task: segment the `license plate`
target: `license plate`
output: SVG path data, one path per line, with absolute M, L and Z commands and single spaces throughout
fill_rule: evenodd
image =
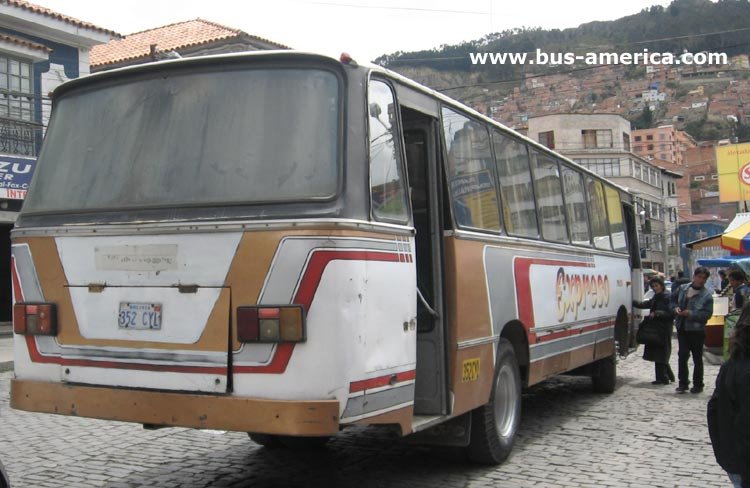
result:
M 161 304 L 153 303 L 144 303 L 122 302 L 119 304 L 118 327 L 124 329 L 151 330 L 160 330 L 162 319 L 161 315 L 162 309 Z

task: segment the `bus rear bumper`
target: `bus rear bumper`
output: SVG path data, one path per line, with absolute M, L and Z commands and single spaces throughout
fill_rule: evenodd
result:
M 11 407 L 19 410 L 94 418 L 154 425 L 302 436 L 322 436 L 336 434 L 339 430 L 339 404 L 337 400 L 291 401 L 156 391 L 110 388 L 13 379 L 11 383 Z

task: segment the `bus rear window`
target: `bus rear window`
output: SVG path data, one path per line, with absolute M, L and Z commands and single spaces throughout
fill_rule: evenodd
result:
M 279 68 L 200 72 L 161 72 L 154 76 L 71 92 L 59 98 L 25 206 L 24 212 L 43 212 L 193 205 L 261 203 L 326 199 L 336 195 L 339 177 L 341 100 L 338 78 L 331 72 L 313 69 L 286 69 Z

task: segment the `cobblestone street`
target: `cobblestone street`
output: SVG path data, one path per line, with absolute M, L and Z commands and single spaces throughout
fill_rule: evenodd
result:
M 345 431 L 318 451 L 267 450 L 252 443 L 245 434 L 180 429 L 144 430 L 139 425 L 21 412 L 9 409 L 8 389 L 13 372 L 0 373 L 0 457 L 8 470 L 13 487 L 241 487 L 304 486 L 377 487 L 525 487 L 530 486 L 569 487 L 726 487 L 730 485 L 724 473 L 715 463 L 706 428 L 705 409 L 719 367 L 706 363 L 706 393 L 676 395 L 673 386 L 652 386 L 653 363 L 645 363 L 637 353 L 618 363 L 618 388 L 613 395 L 592 394 L 589 378 L 559 378 L 530 389 L 523 397 L 523 420 L 513 456 L 500 467 L 470 465 L 456 450 L 410 446 L 381 431 L 354 429 Z

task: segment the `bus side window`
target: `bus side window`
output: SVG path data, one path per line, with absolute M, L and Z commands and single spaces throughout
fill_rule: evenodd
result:
M 595 180 L 591 177 L 587 177 L 587 191 L 588 203 L 590 211 L 589 213 L 593 240 L 595 247 L 601 249 L 611 250 L 612 246 L 608 227 L 606 206 L 604 190 L 601 181 Z
M 498 205 L 498 198 L 488 131 L 484 125 L 446 108 L 442 109 L 445 142 L 447 153 L 447 169 L 448 183 L 456 223 L 462 226 L 494 231 L 500 231 L 500 217 Z
M 493 131 L 492 137 L 495 153 L 501 196 L 503 203 L 503 215 L 507 232 L 512 235 L 531 237 L 538 237 L 539 233 L 537 216 L 527 146 L 497 131 Z
M 568 222 L 572 240 L 574 244 L 590 246 L 591 242 L 588 220 L 587 205 L 581 173 L 569 167 L 563 166 L 562 172 L 563 178 L 563 184 Z
M 534 176 L 536 203 L 541 219 L 542 235 L 544 239 L 560 242 L 569 242 L 564 209 L 564 205 L 559 167 L 557 161 L 534 150 L 532 154 L 532 166 Z
M 387 84 L 381 81 L 371 80 L 369 84 L 368 95 L 370 175 L 372 214 L 378 220 L 406 223 L 408 219 L 408 213 L 402 171 L 401 154 L 398 142 L 398 132 L 396 126 L 396 116 L 395 101 L 393 93 Z
M 628 248 L 625 231 L 622 209 L 619 192 L 614 188 L 605 185 L 605 191 L 607 202 L 607 213 L 614 250 L 620 252 L 627 252 Z

